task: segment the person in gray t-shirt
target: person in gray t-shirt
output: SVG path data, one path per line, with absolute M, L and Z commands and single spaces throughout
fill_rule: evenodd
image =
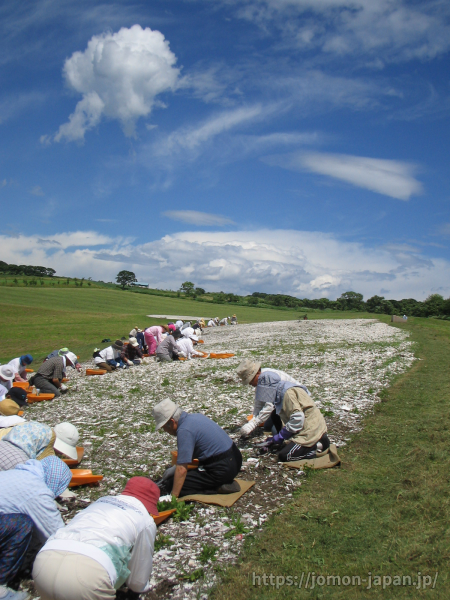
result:
M 233 480 L 240 470 L 242 463 L 242 456 L 239 450 L 227 433 L 218 425 L 206 416 L 199 413 L 187 413 L 170 400 L 166 399 L 155 406 L 153 412 L 156 422 L 156 428 L 177 437 L 177 444 L 178 452 L 176 465 L 167 470 L 158 484 L 163 494 L 171 493 L 177 497 L 195 494 L 201 494 L 232 493 L 240 490 L 239 484 Z M 199 467 L 195 469 L 188 469 L 189 465 L 195 459 L 199 460 Z
M 176 343 L 176 340 L 183 336 L 180 331 L 176 330 L 169 335 L 167 335 L 164 339 L 158 346 L 156 350 L 156 357 L 159 362 L 170 362 L 174 360 L 178 360 L 179 349 Z

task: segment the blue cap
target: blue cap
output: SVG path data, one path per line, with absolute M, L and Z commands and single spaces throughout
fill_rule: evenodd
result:
M 33 358 L 32 355 L 28 354 L 26 355 L 22 355 L 20 358 L 20 360 L 22 364 L 30 364 L 33 362 Z

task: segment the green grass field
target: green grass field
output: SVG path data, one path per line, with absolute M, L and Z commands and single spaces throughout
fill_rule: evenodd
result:
M 5 362 L 23 353 L 31 353 L 39 360 L 54 349 L 66 346 L 72 349 L 84 360 L 90 358 L 94 347 L 101 346 L 101 340 L 105 338 L 115 339 L 124 336 L 137 324 L 140 328 L 159 323 L 160 320 L 147 318 L 146 314 L 159 314 L 213 316 L 221 317 L 236 313 L 241 323 L 295 320 L 304 312 L 296 310 L 282 310 L 231 306 L 136 293 L 114 289 L 89 287 L 38 287 L 1 287 L 0 316 L 1 362 Z M 308 318 L 365 318 L 375 316 L 364 313 L 308 311 Z M 381 316 L 386 322 L 390 317 Z
M 306 481 L 295 495 L 294 501 L 286 504 L 259 537 L 247 540 L 243 557 L 238 565 L 229 569 L 225 576 L 225 584 L 219 586 L 212 595 L 215 600 L 322 598 L 448 598 L 450 581 L 450 501 L 449 497 L 450 465 L 448 450 L 450 443 L 450 376 L 448 367 L 450 356 L 450 328 L 447 322 L 419 319 L 399 326 L 410 330 L 417 344 L 420 360 L 388 390 L 372 414 L 365 419 L 364 428 L 340 454 L 343 461 L 341 468 L 307 473 Z M 293 584 L 300 581 L 304 572 L 302 589 Z M 313 587 L 313 575 L 322 583 Z M 272 581 L 263 579 L 264 574 L 273 576 Z M 348 585 L 337 585 L 338 577 Z M 309 572 L 309 589 L 304 589 Z M 369 590 L 369 572 L 373 580 Z

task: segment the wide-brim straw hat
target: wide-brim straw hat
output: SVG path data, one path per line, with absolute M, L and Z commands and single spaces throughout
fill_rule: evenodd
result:
M 249 384 L 258 372 L 261 367 L 261 363 L 255 362 L 248 359 L 244 359 L 237 368 L 237 373 L 243 384 Z
M 155 420 L 156 424 L 156 430 L 158 430 L 164 426 L 170 419 L 174 415 L 175 411 L 180 407 L 169 399 L 165 399 L 156 405 L 153 409 L 153 416 Z

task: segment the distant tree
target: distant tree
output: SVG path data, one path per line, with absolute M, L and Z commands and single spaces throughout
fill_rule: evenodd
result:
M 198 295 L 204 295 L 206 293 L 205 289 L 198 287 L 196 288 L 195 289 L 195 294 Z
M 385 300 L 385 298 L 377 295 L 372 296 L 374 297 L 369 298 L 366 302 L 366 307 L 368 311 L 368 312 L 375 313 L 381 312 L 377 310 L 376 309 L 381 306 L 381 302 Z
M 425 307 L 425 312 L 426 316 L 436 316 L 441 315 L 443 311 L 444 301 L 445 303 L 443 296 L 439 294 L 430 294 L 423 303 L 424 309 Z
M 338 302 L 341 306 L 343 310 L 361 310 L 363 306 L 363 295 L 352 291 L 349 291 L 344 293 L 338 298 Z
M 247 297 L 247 303 L 254 306 L 258 304 L 259 303 L 259 299 L 257 296 L 251 295 L 253 296 Z
M 180 291 L 184 293 L 188 296 L 191 296 L 194 292 L 195 287 L 194 283 L 189 281 L 186 281 L 181 284 Z
M 132 272 L 127 270 L 122 270 L 116 275 L 116 279 L 117 283 L 121 286 L 123 290 L 132 283 L 137 281 L 135 274 L 135 273 Z

